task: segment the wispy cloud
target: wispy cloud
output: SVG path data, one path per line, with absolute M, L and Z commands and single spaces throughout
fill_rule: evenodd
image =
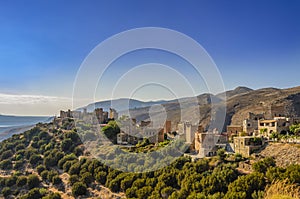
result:
M 0 114 L 21 115 L 54 115 L 58 113 L 60 109 L 68 109 L 72 108 L 72 98 L 53 96 L 36 95 L 10 94 L 0 93 Z
M 46 104 L 50 102 L 52 103 L 59 102 L 71 102 L 71 98 L 61 97 L 52 96 L 34 95 L 22 95 L 6 94 L 0 93 L 0 104 L 31 104 L 44 103 Z

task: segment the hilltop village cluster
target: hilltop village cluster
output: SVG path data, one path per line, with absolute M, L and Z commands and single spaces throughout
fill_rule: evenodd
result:
M 165 121 L 161 128 L 157 128 L 151 121 L 141 121 L 139 123 L 134 119 L 127 118 L 127 120 L 122 122 L 122 127 L 120 132 L 117 136 L 117 144 L 125 146 L 131 146 L 135 145 L 144 138 L 148 138 L 149 142 L 156 144 L 163 142 L 167 139 L 183 139 L 186 143 L 190 145 L 189 153 L 195 155 L 200 158 L 214 156 L 216 155 L 219 149 L 224 149 L 229 153 L 238 153 L 246 157 L 248 157 L 254 152 L 259 150 L 269 141 L 273 140 L 272 135 L 275 132 L 286 136 L 289 132 L 289 127 L 293 124 L 300 122 L 300 118 L 290 117 L 286 115 L 283 107 L 271 107 L 270 111 L 258 114 L 249 112 L 247 117 L 240 121 L 243 125 L 234 125 L 232 124 L 227 126 L 227 131 L 221 133 L 217 130 L 206 130 L 200 125 L 191 124 L 189 121 L 185 121 L 179 122 L 172 126 L 171 121 Z M 91 114 L 86 108 L 81 111 L 60 111 L 60 118 L 76 118 L 83 119 L 94 125 L 106 126 L 109 121 L 118 119 L 118 114 L 116 110 L 110 107 L 109 112 L 103 110 L 103 108 L 96 108 Z
M 83 120 L 91 124 L 105 124 L 109 122 L 107 121 L 113 120 L 118 118 L 118 114 L 116 110 L 112 108 L 109 109 L 109 113 L 108 111 L 104 111 L 103 108 L 97 108 L 91 113 L 87 111 L 87 108 L 83 108 L 83 111 L 70 111 L 72 110 L 65 111 L 61 110 L 60 112 L 60 116 L 59 116 L 61 119 L 66 118 L 74 118 Z

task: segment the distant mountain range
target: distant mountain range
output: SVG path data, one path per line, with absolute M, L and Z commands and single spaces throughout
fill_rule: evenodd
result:
M 133 109 L 149 107 L 156 104 L 164 104 L 173 103 L 178 101 L 177 99 L 171 100 L 148 101 L 142 101 L 134 99 L 124 98 L 120 98 L 122 99 L 117 99 L 101 101 L 89 104 L 87 106 L 77 109 L 82 111 L 84 109 L 82 108 L 87 108 L 88 111 L 91 112 L 96 108 L 102 108 L 107 111 L 108 109 L 112 107 L 118 111 L 124 111 L 129 109 Z M 250 92 L 250 91 L 254 91 L 252 89 L 245 87 L 237 87 L 236 89 L 227 91 L 226 92 L 215 95 L 209 94 L 207 93 L 197 96 L 200 105 L 201 104 L 205 104 L 213 102 L 211 101 L 218 102 L 219 102 L 223 100 L 225 96 L 228 98 L 237 95 Z M 187 101 L 191 100 L 191 97 L 188 97 L 179 99 L 181 101 Z
M 179 102 L 177 101 L 184 102 L 188 102 L 193 100 L 194 102 L 195 98 L 195 97 L 187 97 L 178 99 L 170 100 L 148 101 L 142 101 L 134 99 L 130 99 L 126 98 L 117 99 L 101 101 L 89 104 L 87 106 L 80 108 L 76 109 L 82 111 L 86 107 L 88 112 L 92 112 L 95 108 L 102 108 L 106 111 L 110 110 L 109 109 L 109 108 L 113 108 L 122 113 L 123 112 L 127 111 L 129 109 L 133 110 L 138 109 L 148 108 L 152 106 L 153 105 L 163 105 L 165 104 L 169 106 L 173 104 L 177 104 Z M 236 89 L 227 91 L 226 92 L 215 95 L 206 93 L 198 96 L 196 98 L 198 100 L 198 104 L 201 105 L 210 104 L 211 102 L 218 103 L 224 100 L 226 96 L 228 98 L 229 98 L 237 95 L 247 93 L 254 90 L 246 87 L 237 87 Z
M 188 110 L 188 112 L 192 113 L 200 110 L 200 123 L 205 127 L 207 127 L 211 120 L 211 103 L 223 105 L 225 102 L 226 108 L 226 113 L 225 124 L 222 130 L 225 130 L 226 125 L 232 124 L 237 125 L 242 125 L 242 122 L 249 112 L 258 113 L 268 113 L 271 107 L 284 107 L 284 114 L 291 116 L 300 116 L 300 86 L 286 89 L 270 88 L 266 88 L 254 90 L 246 87 L 237 87 L 236 89 L 227 91 L 216 95 L 210 94 L 202 94 L 197 96 L 198 104 L 193 103 L 195 98 L 191 97 L 183 98 L 178 100 L 142 102 L 142 101 L 131 99 L 119 99 L 108 101 L 96 102 L 87 106 L 88 110 L 92 111 L 96 108 L 103 108 L 107 111 L 111 106 L 121 113 L 120 116 L 129 106 L 130 112 L 130 116 L 137 119 L 138 121 L 149 119 L 149 108 L 155 104 L 161 104 L 167 112 L 167 119 L 173 121 L 173 125 L 180 121 L 180 117 L 181 102 L 184 102 L 185 106 Z
M 102 108 L 107 111 L 108 109 L 112 107 L 118 111 L 122 111 L 130 109 L 140 108 L 147 107 L 151 106 L 155 104 L 162 104 L 170 102 L 171 101 L 166 101 L 162 100 L 158 101 L 150 101 L 146 102 L 138 100 L 125 98 L 120 98 L 122 99 L 118 99 L 102 101 L 94 103 L 92 103 L 84 107 L 77 109 L 82 111 L 84 109 L 82 108 L 87 108 L 88 113 L 89 112 L 91 112 L 96 108 Z

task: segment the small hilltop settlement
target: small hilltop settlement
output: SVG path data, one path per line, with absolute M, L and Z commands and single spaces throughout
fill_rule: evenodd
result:
M 280 142 L 300 144 L 300 138 L 297 134 L 291 127 L 300 123 L 300 118 L 296 117 L 290 117 L 286 115 L 283 107 L 271 107 L 270 111 L 257 114 L 249 112 L 247 117 L 242 122 L 243 125 L 228 125 L 225 132 L 220 132 L 216 129 L 210 130 L 205 130 L 200 124 L 193 124 L 188 121 L 184 121 L 178 122 L 172 129 L 172 121 L 167 120 L 159 127 L 150 121 L 141 121 L 138 123 L 136 119 L 132 118 L 122 122 L 123 127 L 117 135 L 117 144 L 125 146 L 128 145 L 135 145 L 146 137 L 150 143 L 157 144 L 166 140 L 178 139 L 182 139 L 190 146 L 187 154 L 195 158 L 199 158 L 216 156 L 219 149 L 223 149 L 228 153 L 233 153 L 240 154 L 245 157 L 248 157 L 264 148 L 270 142 Z M 118 112 L 112 108 L 105 112 L 102 108 L 96 108 L 93 112 L 89 112 L 85 109 L 82 111 L 60 111 L 60 116 L 53 120 L 57 122 L 65 118 L 74 118 L 83 119 L 91 124 L 98 125 L 102 127 L 106 126 L 109 121 L 114 120 L 123 120 L 118 117 Z

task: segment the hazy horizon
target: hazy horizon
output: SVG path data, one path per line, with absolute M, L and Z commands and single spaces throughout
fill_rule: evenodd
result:
M 1 115 L 6 116 L 20 116 L 31 117 L 29 116 L 36 117 L 34 116 L 41 117 L 49 117 L 53 116 L 58 115 L 60 110 L 69 110 L 67 109 L 74 110 L 80 108 L 81 108 L 90 104 L 107 101 L 115 100 L 128 99 L 137 100 L 143 102 L 152 102 L 165 101 L 169 101 L 179 99 L 179 98 L 162 99 L 148 100 L 139 99 L 135 98 L 131 98 L 121 97 L 122 98 L 107 99 L 99 100 L 101 99 L 94 101 L 96 102 L 91 102 L 81 107 L 76 107 L 73 109 L 70 107 L 59 109 L 56 110 L 56 113 L 47 115 L 35 115 L 17 114 L 13 114 L 0 112 L 0 117 Z M 239 87 L 245 87 L 254 90 L 269 88 L 284 89 L 292 88 L 300 86 L 300 85 L 296 85 L 291 87 L 282 88 L 270 87 L 252 88 L 251 88 L 244 85 L 243 86 L 239 86 L 232 89 L 227 90 L 224 92 L 228 91 L 233 90 Z M 197 96 L 204 94 L 211 94 L 213 93 L 199 93 Z M 193 97 L 195 96 L 185 96 L 180 98 L 186 98 Z M 215 93 L 217 94 L 212 94 L 215 95 L 222 94 L 220 93 Z M 71 97 L 69 100 L 72 101 Z M 38 96 L 36 97 L 40 97 L 42 96 Z M 0 101 L 1 100 L 1 97 L 0 97 Z M 49 97 L 52 98 L 52 97 L 53 96 Z M 34 106 L 36 105 L 34 104 L 33 104 Z M 33 95 L 32 97 L 34 97 Z M 0 102 L 1 105 L 1 101 Z M 1 93 L 0 95 L 1 96 Z

